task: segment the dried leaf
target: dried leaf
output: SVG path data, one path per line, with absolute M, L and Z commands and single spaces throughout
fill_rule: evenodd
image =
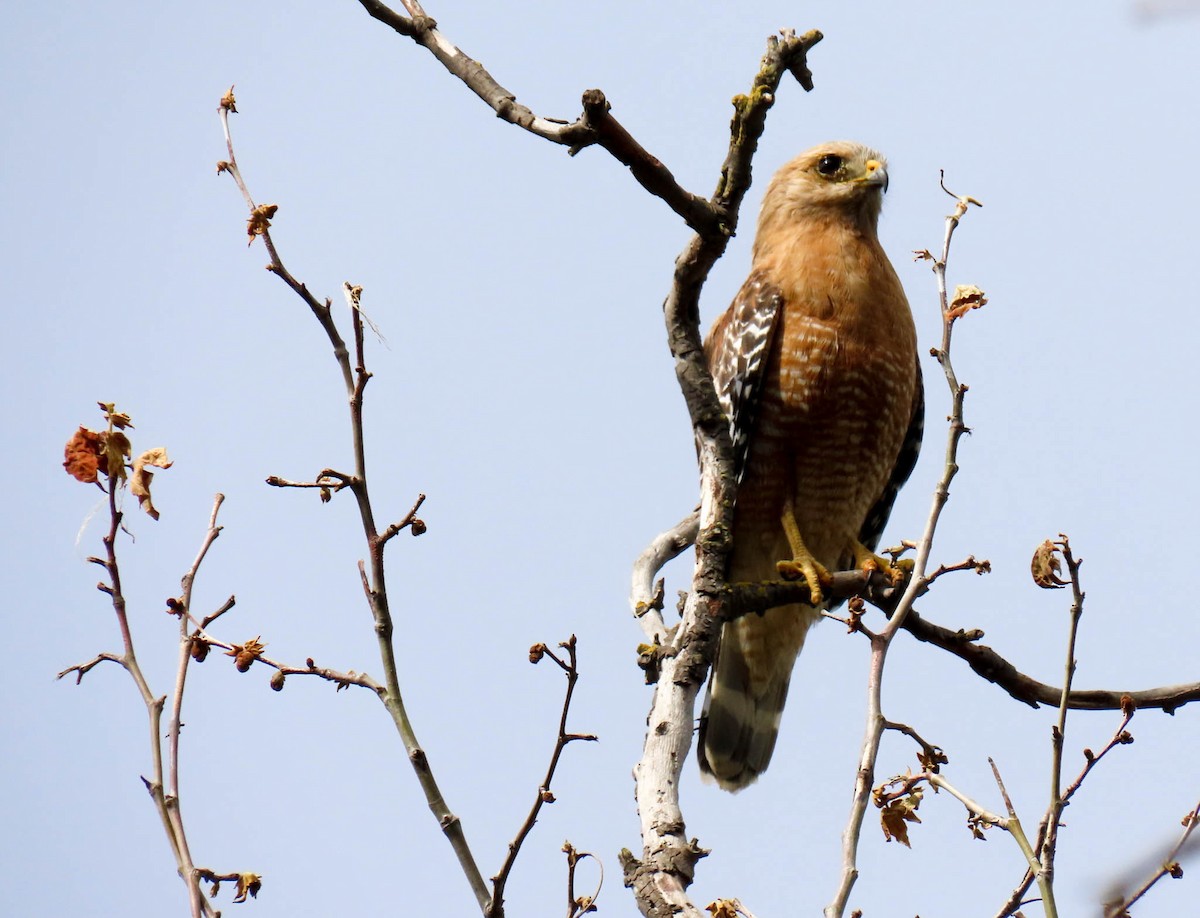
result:
M 260 205 L 254 208 L 248 220 L 247 230 L 249 238 L 249 244 L 253 242 L 254 238 L 263 234 L 270 228 L 270 221 L 278 210 L 278 205 L 272 204 L 268 205 Z
M 939 773 L 941 764 L 948 764 L 948 758 L 942 749 L 937 746 L 931 746 L 929 750 L 923 750 L 917 753 L 917 758 L 923 769 L 935 774 Z
M 710 912 L 713 918 L 737 918 L 737 908 L 734 900 L 720 899 L 722 900 L 716 900 L 706 906 L 706 910 Z
M 236 894 L 232 902 L 245 902 L 248 894 L 251 898 L 256 898 L 257 892 L 261 889 L 262 881 L 259 875 L 252 873 L 242 873 L 238 875 Z
M 220 101 L 220 108 L 233 113 L 237 113 L 236 104 L 234 96 L 234 86 L 231 86 L 228 91 L 225 93 Z
M 131 421 L 131 417 L 127 413 L 115 411 L 115 403 L 109 403 L 97 402 L 104 413 L 105 420 L 110 423 L 113 427 L 120 429 L 133 428 Z
M 1061 569 L 1061 564 L 1056 555 L 1056 544 L 1048 539 L 1036 548 L 1031 564 L 1031 573 L 1035 584 L 1044 589 L 1057 589 L 1065 586 L 1069 583 L 1057 576 Z
M 919 787 L 913 789 L 909 794 L 886 805 L 881 811 L 881 824 L 887 841 L 895 840 L 911 848 L 906 822 L 921 823 L 920 819 L 916 812 L 923 796 L 923 790 Z
M 952 321 L 960 318 L 971 310 L 980 308 L 987 303 L 986 295 L 979 287 L 972 285 L 957 285 L 955 289 L 947 316 Z
M 110 480 L 122 481 L 125 477 L 125 459 L 131 455 L 131 444 L 125 434 L 118 430 L 114 430 L 100 435 L 103 452 L 103 460 L 100 468 Z
M 172 463 L 168 458 L 166 448 L 160 447 L 143 452 L 133 463 L 133 473 L 130 480 L 130 491 L 137 497 L 142 508 L 155 520 L 159 519 L 160 514 L 154 507 L 151 499 L 150 486 L 154 474 L 146 470 L 146 465 L 163 469 L 171 467 Z
M 67 443 L 64 450 L 65 457 L 63 465 L 67 473 L 83 483 L 98 483 L 98 475 L 102 452 L 102 435 L 81 426 Z

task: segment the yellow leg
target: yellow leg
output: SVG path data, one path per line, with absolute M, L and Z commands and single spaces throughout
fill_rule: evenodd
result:
M 894 563 L 876 554 L 856 540 L 852 543 L 856 568 L 869 572 L 878 570 L 886 574 L 894 585 L 900 584 L 910 574 L 914 567 L 914 562 L 910 559 L 902 559 Z
M 815 607 L 823 601 L 822 585 L 830 583 L 830 576 L 826 568 L 817 562 L 803 542 L 795 517 L 793 500 L 789 498 L 785 505 L 781 521 L 793 556 L 791 560 L 777 562 L 777 569 L 781 577 L 790 580 L 804 579 L 810 588 L 810 600 Z

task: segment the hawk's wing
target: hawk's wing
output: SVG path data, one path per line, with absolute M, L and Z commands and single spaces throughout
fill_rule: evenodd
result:
M 916 381 L 911 418 L 904 440 L 885 488 L 865 518 L 858 539 L 867 548 L 874 550 L 890 515 L 895 500 L 900 489 L 910 476 L 918 459 L 923 435 L 924 405 L 923 377 L 918 357 L 916 372 Z
M 765 385 L 766 371 L 783 303 L 782 293 L 760 271 L 749 276 L 729 308 L 714 325 L 705 346 L 718 398 L 730 424 L 736 482 L 740 482 L 745 471 L 760 400 Z

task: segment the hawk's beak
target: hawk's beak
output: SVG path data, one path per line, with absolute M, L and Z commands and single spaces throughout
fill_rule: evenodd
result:
M 882 161 L 871 159 L 866 162 L 864 167 L 865 171 L 861 181 L 873 185 L 881 186 L 884 193 L 888 188 L 888 176 L 886 166 Z

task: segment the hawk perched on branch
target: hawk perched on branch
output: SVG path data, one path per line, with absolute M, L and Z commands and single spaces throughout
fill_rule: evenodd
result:
M 902 286 L 877 237 L 877 223 L 888 180 L 884 158 L 856 142 L 835 142 L 810 149 L 780 169 L 767 189 L 758 223 L 751 273 L 730 307 L 715 323 L 704 345 L 717 392 L 730 423 L 738 480 L 727 580 L 732 582 L 804 577 L 817 607 L 824 607 L 821 583 L 829 570 L 891 565 L 873 553 L 898 491 L 915 466 L 923 429 L 923 394 L 914 323 Z M 749 786 L 767 767 L 774 747 L 793 665 L 819 609 L 797 604 L 739 618 L 724 624 L 699 731 L 700 769 L 727 790 Z

